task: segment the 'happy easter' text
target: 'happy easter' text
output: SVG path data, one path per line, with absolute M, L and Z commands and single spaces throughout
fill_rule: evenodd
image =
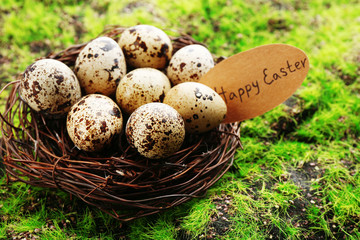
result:
M 278 71 L 274 72 L 270 72 L 268 68 L 263 68 L 262 73 L 262 80 L 255 80 L 245 85 L 240 87 L 235 91 L 230 91 L 225 89 L 221 86 L 219 89 L 215 88 L 213 89 L 221 96 L 222 96 L 225 102 L 232 101 L 236 100 L 242 103 L 247 99 L 260 94 L 262 89 L 260 88 L 270 86 L 275 82 L 279 81 L 284 78 L 294 73 L 295 72 L 306 68 L 306 62 L 307 58 L 304 59 L 291 64 L 289 61 L 286 61 L 286 66 L 280 67 Z M 262 81 L 265 84 L 261 84 Z

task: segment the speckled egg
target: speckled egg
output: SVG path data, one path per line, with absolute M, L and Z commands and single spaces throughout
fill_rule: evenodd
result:
M 227 106 L 223 99 L 211 88 L 201 83 L 195 82 L 185 82 L 177 85 L 170 89 L 170 90 L 166 95 L 163 102 L 171 106 L 179 112 L 185 121 L 185 128 L 188 133 L 201 133 L 206 132 L 216 127 L 225 119 L 227 111 Z
M 48 59 L 41 59 L 28 66 L 23 75 L 20 87 L 20 96 L 33 110 L 41 112 L 46 116 L 56 117 L 65 115 L 69 111 L 71 106 L 81 97 L 81 91 L 79 83 L 73 71 L 66 65 L 58 60 Z
M 122 34 L 118 42 L 122 49 L 125 55 L 127 63 L 135 68 L 146 67 L 161 69 L 165 67 L 172 55 L 173 46 L 170 39 L 166 33 L 160 29 L 154 26 L 146 25 L 136 25 L 125 30 Z
M 142 155 L 151 159 L 158 159 L 168 157 L 180 148 L 184 140 L 185 134 L 184 121 L 178 112 L 168 105 L 161 103 L 149 103 L 144 105 L 143 105 L 134 111 L 131 115 L 126 125 L 126 136 L 129 143 L 135 149 Z
M 125 57 L 120 47 L 115 40 L 108 37 L 99 37 L 88 43 L 80 52 L 76 60 L 74 70 L 79 80 L 81 86 L 87 94 L 98 93 L 109 96 L 115 93 L 117 85 L 120 80 L 127 72 Z
M 175 85 L 184 82 L 189 82 L 187 81 L 195 82 L 199 81 L 202 76 L 207 73 L 210 69 L 214 67 L 214 63 L 213 58 L 209 50 L 203 46 L 198 44 L 192 44 L 184 47 L 180 49 L 174 54 L 169 63 L 167 70 L 167 75 L 171 82 Z
M 130 72 L 122 78 L 117 88 L 116 95 L 116 100 L 122 110 L 128 114 L 130 114 L 136 109 L 142 105 L 152 102 L 162 102 L 164 98 L 166 93 L 170 90 L 171 86 L 170 82 L 166 75 L 162 72 L 156 69 L 152 68 L 139 68 Z
M 123 125 L 123 120 L 121 110 L 113 100 L 105 95 L 97 94 L 89 94 L 80 99 L 77 103 L 73 105 L 67 116 L 67 129 L 69 136 L 73 142 L 79 149 L 90 152 L 99 151 L 109 144 L 115 135 L 121 133 Z

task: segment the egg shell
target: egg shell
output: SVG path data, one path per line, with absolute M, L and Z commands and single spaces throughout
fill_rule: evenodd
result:
M 185 121 L 185 128 L 188 133 L 204 133 L 216 127 L 225 119 L 227 111 L 227 106 L 223 99 L 211 88 L 201 83 L 195 82 L 184 82 L 172 87 L 165 97 L 163 102 L 171 106 L 179 112 Z
M 53 116 L 51 117 L 64 116 L 69 111 L 71 106 L 81 97 L 81 89 L 77 78 L 71 69 L 66 65 L 58 60 L 48 59 L 41 59 L 28 66 L 24 72 L 20 85 L 20 96 L 33 110 L 41 112 L 46 116 Z
M 209 50 L 203 46 L 198 44 L 192 44 L 184 47 L 178 50 L 172 57 L 169 63 L 167 70 L 167 75 L 173 85 L 176 85 L 183 82 L 189 82 L 187 81 L 195 82 L 199 81 L 202 76 L 207 73 L 210 69 L 214 67 L 214 61 L 212 56 Z
M 122 33 L 120 38 L 118 42 L 123 51 L 125 55 L 126 60 L 128 64 L 135 68 L 148 67 L 160 69 L 164 68 L 170 59 L 172 55 L 173 48 L 172 43 L 170 39 L 166 33 L 160 29 L 154 26 L 146 25 L 137 25 L 127 29 Z
M 108 37 L 99 37 L 88 43 L 80 52 L 76 60 L 74 70 L 79 80 L 81 86 L 87 94 L 98 93 L 109 96 L 115 93 L 117 85 L 121 78 L 125 75 L 127 70 L 125 57 L 120 47 L 115 40 Z
M 92 152 L 102 150 L 106 145 L 110 144 L 114 136 L 121 133 L 123 126 L 123 120 L 121 110 L 113 100 L 105 95 L 97 94 L 89 94 L 80 99 L 77 103 L 73 105 L 67 116 L 67 130 L 70 138 L 77 147 L 82 150 Z
M 126 127 L 126 136 L 130 146 L 136 149 L 142 155 L 151 159 L 158 159 L 168 157 L 179 149 L 184 141 L 185 135 L 184 121 L 178 112 L 168 105 L 161 103 L 148 103 L 140 107 L 133 112 L 127 122 Z
M 166 75 L 162 72 L 156 69 L 152 68 L 139 68 L 130 72 L 123 77 L 120 82 L 117 88 L 116 95 L 116 100 L 122 110 L 128 114 L 130 114 L 136 109 L 142 105 L 152 102 L 162 102 L 164 98 L 166 93 L 170 90 L 171 84 L 169 80 Z

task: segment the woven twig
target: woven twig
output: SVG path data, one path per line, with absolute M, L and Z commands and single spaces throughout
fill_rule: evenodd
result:
M 11 90 L 6 102 L 5 111 L 1 116 L 1 130 L 3 138 L 0 147 L 0 152 L 3 157 L 7 175 L 9 181 L 21 181 L 31 185 L 50 188 L 57 188 L 76 196 L 88 204 L 93 205 L 121 221 L 127 221 L 156 213 L 183 203 L 195 197 L 202 197 L 208 188 L 221 178 L 231 166 L 235 152 L 241 147 L 240 136 L 240 123 L 228 124 L 222 124 L 217 128 L 207 133 L 199 135 L 188 135 L 181 149 L 168 158 L 159 160 L 149 160 L 139 155 L 134 149 L 130 148 L 124 136 L 118 136 L 107 150 L 99 153 L 88 153 L 75 148 L 68 135 L 66 129 L 65 119 L 48 119 L 39 113 L 32 111 L 19 97 L 18 90 L 20 84 L 18 80 L 4 87 Z M 57 59 L 72 67 L 79 52 L 86 44 L 72 46 L 58 53 L 52 53 L 46 57 Z M 189 36 L 172 38 L 176 49 L 197 42 Z M 105 30 L 103 34 L 116 39 L 124 29 L 120 27 L 113 27 Z

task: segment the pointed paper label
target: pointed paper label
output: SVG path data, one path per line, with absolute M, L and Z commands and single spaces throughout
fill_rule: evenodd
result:
M 223 98 L 227 105 L 228 111 L 225 123 L 242 121 L 261 115 L 282 103 L 292 95 L 300 86 L 308 73 L 309 67 L 309 59 L 303 51 L 295 47 L 284 44 L 271 44 L 257 47 L 244 52 L 239 53 L 224 60 L 218 64 L 200 79 L 200 82 L 212 88 Z

